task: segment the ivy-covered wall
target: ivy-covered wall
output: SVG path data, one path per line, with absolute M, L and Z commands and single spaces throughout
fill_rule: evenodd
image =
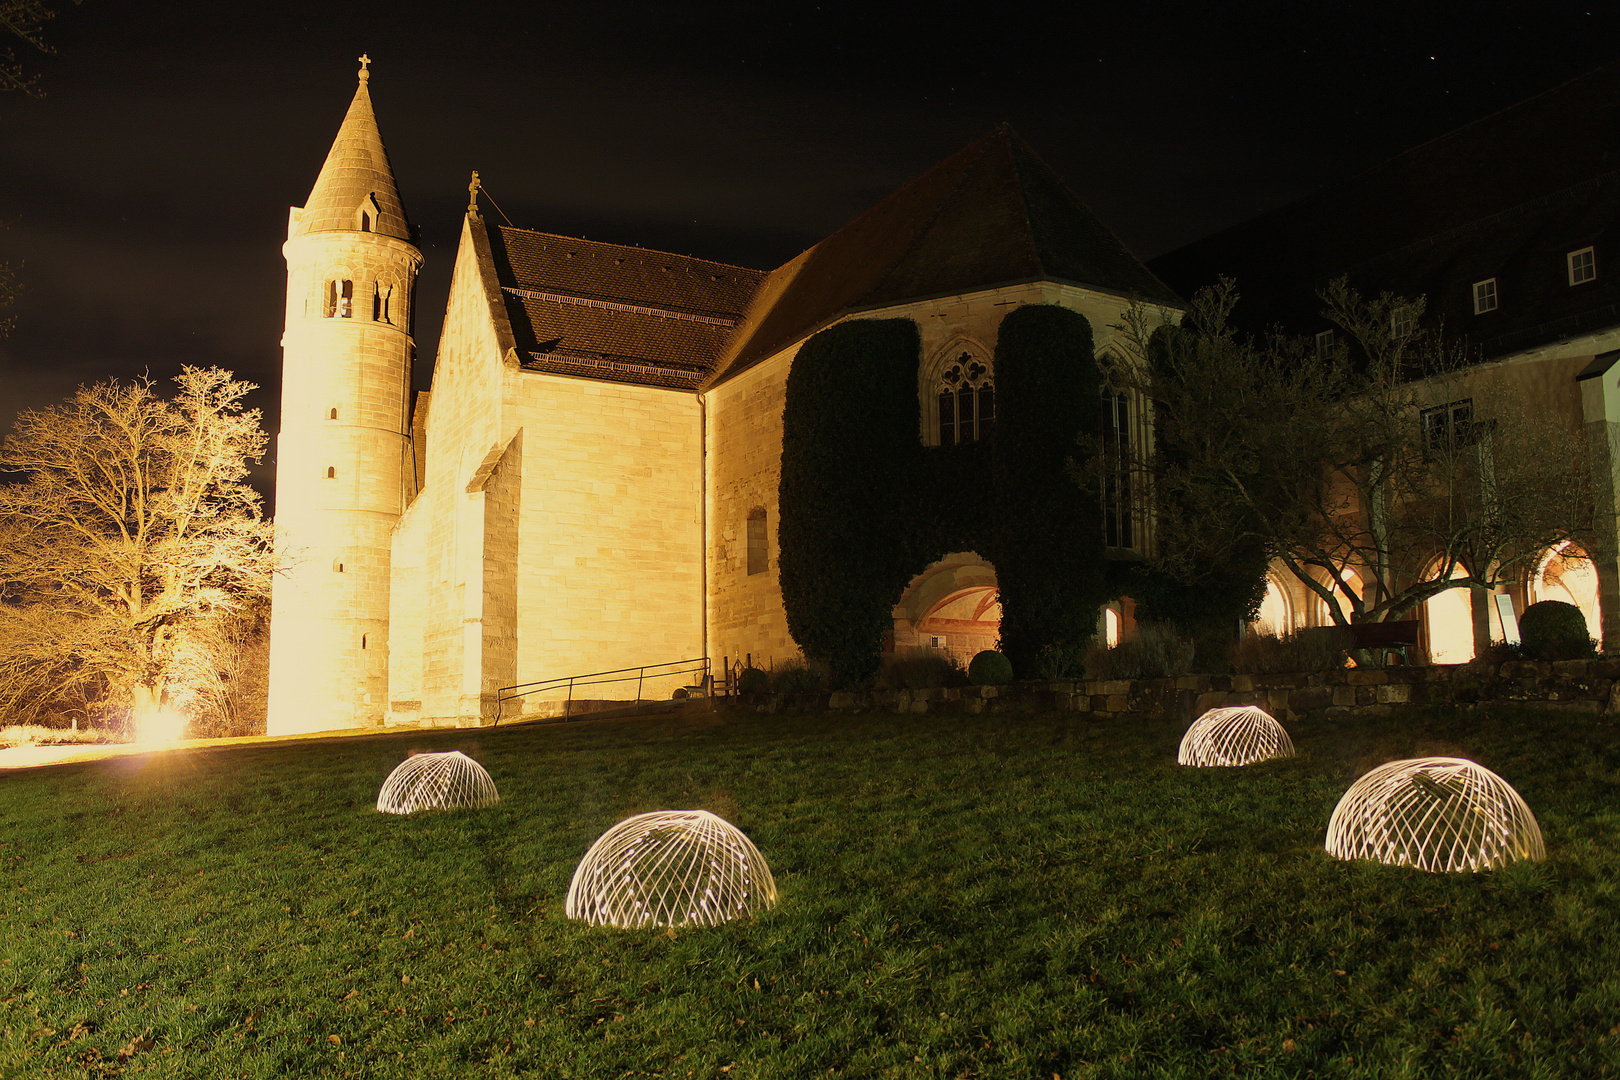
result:
M 829 662 L 840 685 L 857 685 L 875 674 L 893 608 L 911 578 L 951 551 L 974 550 L 994 564 L 1001 593 L 1003 647 L 1020 676 L 1051 668 L 1055 658 L 1077 657 L 1094 632 L 1100 606 L 1110 598 L 1098 502 L 1071 481 L 1065 469 L 1081 433 L 1097 433 L 1100 385 L 1089 321 L 1067 308 L 1031 304 L 1003 319 L 995 352 L 996 431 L 989 443 L 927 448 L 918 442 L 917 371 L 921 360 L 918 327 L 908 319 L 846 322 L 815 335 L 801 347 L 787 378 L 780 497 L 780 581 L 790 632 L 809 657 Z

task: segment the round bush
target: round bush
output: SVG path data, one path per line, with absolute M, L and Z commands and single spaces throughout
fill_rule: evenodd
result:
M 1528 655 L 1537 660 L 1574 659 L 1590 655 L 1592 651 L 1589 629 L 1580 610 L 1572 604 L 1549 600 L 1535 603 L 1528 607 L 1520 617 L 1520 629 L 1523 648 Z
M 764 694 L 770 692 L 770 681 L 766 672 L 756 668 L 746 668 L 741 674 L 738 680 L 738 692 L 745 695 L 754 694 Z
M 999 652 L 985 649 L 974 656 L 969 665 L 969 681 L 974 685 L 982 686 L 986 685 L 999 686 L 1009 684 L 1013 678 L 1013 671 L 1009 660 Z

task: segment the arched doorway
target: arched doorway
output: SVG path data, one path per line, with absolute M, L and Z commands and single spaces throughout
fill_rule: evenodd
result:
M 1458 664 L 1470 662 L 1475 656 L 1471 590 L 1466 587 L 1454 587 L 1437 594 L 1423 603 L 1423 616 L 1427 638 L 1427 646 L 1430 662 L 1437 664 Z M 1439 575 L 1442 563 L 1437 559 L 1426 571 L 1424 580 L 1430 580 L 1430 575 Z M 1454 579 L 1467 576 L 1467 570 L 1457 564 L 1450 575 Z
M 999 640 L 1001 609 L 993 566 L 971 551 L 948 555 L 914 578 L 893 611 L 893 646 L 895 653 L 917 648 L 943 650 L 965 668 L 977 652 L 995 648 Z
M 1268 574 L 1266 580 L 1266 590 L 1256 619 L 1250 626 L 1251 632 L 1280 636 L 1291 633 L 1293 629 L 1292 606 L 1287 595 L 1276 578 Z
M 1530 599 L 1532 603 L 1544 600 L 1555 600 L 1572 604 L 1580 609 L 1587 622 L 1588 634 L 1594 638 L 1601 638 L 1601 611 L 1598 579 L 1595 566 L 1582 548 L 1572 541 L 1566 541 L 1548 550 L 1539 562 L 1530 582 Z

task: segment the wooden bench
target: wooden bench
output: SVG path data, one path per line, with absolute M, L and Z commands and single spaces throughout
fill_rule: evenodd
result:
M 1389 653 L 1398 653 L 1404 665 L 1407 661 L 1407 650 L 1419 644 L 1419 633 L 1421 624 L 1419 620 L 1402 620 L 1397 621 L 1351 624 L 1348 629 L 1355 648 L 1383 653 L 1385 664 Z

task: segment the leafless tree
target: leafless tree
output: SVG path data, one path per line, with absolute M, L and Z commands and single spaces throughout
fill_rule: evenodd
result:
M 231 620 L 257 616 L 269 590 L 272 555 L 270 524 L 261 518 L 259 496 L 245 481 L 249 462 L 259 459 L 266 445 L 258 411 L 243 409 L 242 398 L 254 387 L 219 369 L 186 367 L 176 380 L 178 392 L 169 400 L 154 394 L 150 380 L 85 386 L 64 404 L 22 413 L 0 451 L 0 469 L 22 477 L 0 488 L 0 709 L 19 714 L 74 693 L 140 719 L 163 707 L 208 700 L 221 671 L 230 669 Z
M 1231 280 L 1197 294 L 1181 327 L 1152 332 L 1144 312 L 1128 316 L 1124 327 L 1135 356 L 1115 366 L 1112 378 L 1153 400 L 1156 438 L 1175 454 L 1143 451 L 1136 465 L 1152 486 L 1161 515 L 1159 560 L 1167 569 L 1218 562 L 1229 551 L 1256 540 L 1322 601 L 1337 623 L 1397 620 L 1448 588 L 1491 587 L 1519 578 L 1550 546 L 1572 539 L 1589 544 L 1594 518 L 1592 478 L 1584 435 L 1556 417 L 1517 402 L 1439 330 L 1418 328 L 1424 302 L 1387 295 L 1365 299 L 1340 279 L 1323 291 L 1324 313 L 1348 338 L 1330 348 L 1276 334 L 1260 339 L 1243 338 L 1228 323 L 1238 295 Z M 1352 609 L 1343 611 L 1334 594 L 1352 598 Z M 1361 579 L 1358 589 L 1345 574 L 1349 568 Z

